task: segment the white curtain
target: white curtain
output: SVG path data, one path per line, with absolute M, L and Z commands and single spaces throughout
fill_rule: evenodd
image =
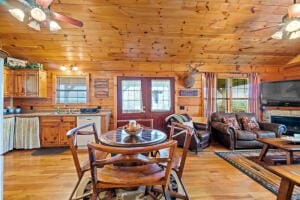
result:
M 4 153 L 13 149 L 14 145 L 14 133 L 15 121 L 15 117 L 12 117 L 8 118 L 4 118 L 3 122 L 3 153 Z
M 205 75 L 205 88 L 204 92 L 205 92 L 204 96 L 206 101 L 205 103 L 205 107 L 204 114 L 209 120 L 211 113 L 212 113 L 216 111 L 216 73 L 212 72 L 206 72 Z
M 39 117 L 29 117 L 25 118 L 20 117 L 16 117 L 16 121 L 15 138 L 15 143 L 14 147 L 17 149 L 26 149 L 39 148 L 40 146 L 39 126 Z

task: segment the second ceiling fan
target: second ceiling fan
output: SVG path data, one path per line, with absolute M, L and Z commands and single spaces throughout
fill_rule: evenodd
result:
M 8 9 L 11 14 L 12 15 L 20 21 L 24 21 L 26 15 L 27 17 L 28 15 L 28 26 L 29 26 L 34 29 L 40 31 L 40 24 L 42 24 L 47 27 L 48 27 L 50 31 L 55 32 L 61 29 L 60 25 L 54 20 L 57 20 L 62 21 L 82 28 L 83 24 L 84 23 L 78 20 L 58 13 L 51 10 L 50 6 L 53 1 L 54 0 L 17 0 L 17 2 L 19 2 L 23 5 L 23 9 L 20 8 L 20 6 L 13 6 L 9 4 L 4 0 L 0 1 L 2 4 L 7 5 Z
M 300 38 L 300 4 L 295 1 L 297 0 L 294 0 L 294 4 L 288 7 L 288 11 L 287 14 L 282 17 L 282 22 L 278 25 L 269 26 L 254 30 L 255 31 L 251 31 L 254 32 L 278 26 L 278 30 L 271 36 L 273 39 L 279 39 L 277 40 L 284 39 L 295 39 Z

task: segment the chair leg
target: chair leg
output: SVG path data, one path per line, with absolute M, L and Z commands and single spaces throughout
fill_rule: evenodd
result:
M 166 200 L 171 200 L 170 193 L 169 192 L 169 188 L 164 188 L 166 187 L 162 186 L 163 192 L 163 194 Z
M 82 178 L 83 177 L 80 177 L 77 182 L 76 185 L 73 190 L 69 198 L 69 200 L 72 200 L 73 196 L 79 185 Z
M 92 199 L 90 200 L 97 200 L 98 193 L 97 192 L 93 192 L 92 197 Z

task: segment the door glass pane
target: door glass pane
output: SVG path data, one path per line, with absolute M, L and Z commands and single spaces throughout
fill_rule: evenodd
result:
M 232 98 L 248 98 L 248 81 L 247 79 L 243 79 L 239 78 L 241 79 L 232 79 Z
M 125 113 L 135 113 L 142 112 L 142 95 L 141 80 L 122 80 L 121 84 L 122 90 L 122 112 Z
M 232 112 L 247 112 L 248 104 L 248 100 L 232 100 Z
M 170 80 L 151 80 L 151 111 L 170 111 L 171 107 L 171 85 Z

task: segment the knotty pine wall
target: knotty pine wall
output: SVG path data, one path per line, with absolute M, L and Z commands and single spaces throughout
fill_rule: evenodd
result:
M 203 116 L 203 89 L 204 85 L 203 78 L 203 72 L 195 76 L 195 83 L 192 89 L 198 89 L 199 97 L 179 97 L 179 90 L 184 88 L 182 79 L 186 74 L 186 69 L 185 64 L 159 64 L 147 63 L 145 64 L 129 64 L 124 66 L 121 71 L 120 67 L 112 66 L 110 71 L 87 71 L 83 73 L 89 73 L 89 78 L 90 88 L 88 105 L 84 105 L 84 107 L 91 107 L 100 106 L 105 109 L 112 109 L 111 128 L 114 128 L 114 121 L 116 120 L 117 90 L 117 77 L 120 76 L 154 77 L 175 77 L 175 112 L 180 113 L 188 113 L 192 116 Z M 281 80 L 288 79 L 295 79 L 295 75 L 299 80 L 300 74 L 295 74 L 294 68 L 289 74 L 283 75 L 280 67 L 275 67 L 265 66 L 257 67 L 217 66 L 204 66 L 199 70 L 202 72 L 208 71 L 222 73 L 237 73 L 258 72 L 263 81 Z M 65 73 L 52 70 L 48 70 L 47 78 L 48 80 L 48 98 L 41 99 L 37 98 L 32 98 L 28 99 L 24 98 L 17 98 L 13 99 L 13 106 L 20 106 L 25 110 L 29 110 L 30 106 L 34 106 L 34 110 L 42 110 L 55 109 L 58 107 L 55 103 L 53 89 L 54 88 L 53 77 L 58 74 L 65 74 Z M 109 98 L 98 98 L 94 97 L 94 78 L 105 78 L 109 79 Z M 180 111 L 179 107 L 180 105 L 184 105 L 185 109 Z M 83 107 L 82 105 L 74 106 L 76 105 L 70 107 Z

